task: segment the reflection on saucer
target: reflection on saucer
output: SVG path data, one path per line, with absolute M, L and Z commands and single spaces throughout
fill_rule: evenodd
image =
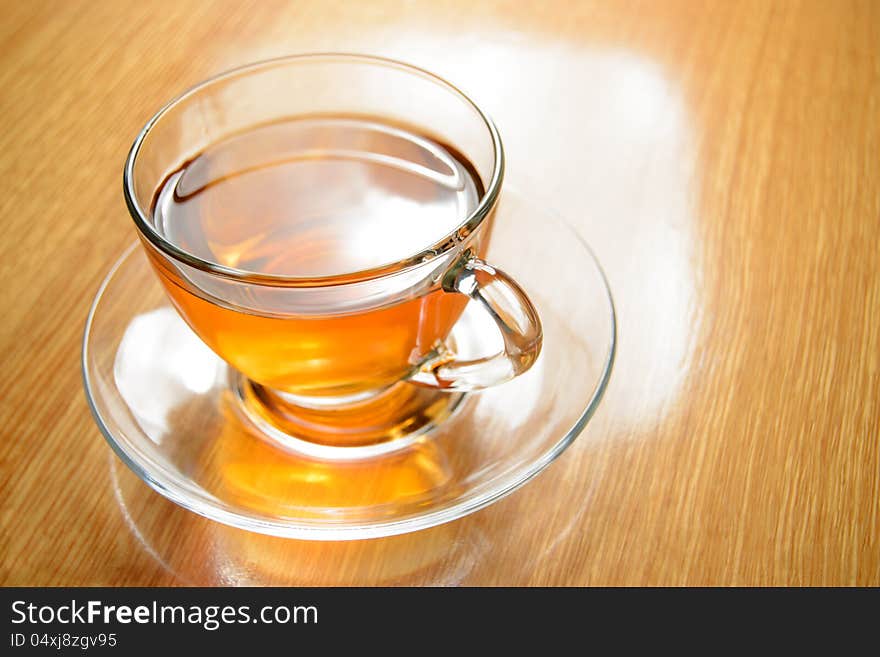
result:
M 218 489 L 206 488 L 234 505 L 258 510 L 265 514 L 278 517 L 336 516 L 340 519 L 356 521 L 367 513 L 373 518 L 381 508 L 389 515 L 398 515 L 402 509 L 429 504 L 450 493 L 445 489 L 451 478 L 449 461 L 445 453 L 434 441 L 424 440 L 396 453 L 380 458 L 340 462 L 313 460 L 278 448 L 257 437 L 232 409 L 232 394 L 223 395 L 230 405 L 224 410 L 226 419 L 217 438 L 202 458 L 202 481 L 213 481 Z
M 580 526 L 595 486 L 583 482 L 581 468 L 554 468 L 538 484 L 537 496 L 515 495 L 485 511 L 459 520 L 414 533 L 360 541 L 311 541 L 287 539 L 252 533 L 218 523 L 184 510 L 153 491 L 111 454 L 108 459 L 113 495 L 132 534 L 169 577 L 161 583 L 195 585 L 364 586 L 452 586 L 468 584 L 472 575 L 479 575 L 484 582 L 508 585 L 530 584 L 543 571 L 554 568 L 556 551 L 572 537 L 573 529 Z M 517 545 L 530 557 L 525 561 L 499 563 L 497 557 L 508 545 Z M 541 485 L 570 502 L 566 506 L 549 510 L 543 507 Z
M 202 342 L 171 307 L 164 306 L 135 316 L 127 326 L 119 345 L 113 366 L 113 375 L 117 388 L 144 432 L 158 445 L 169 429 L 169 417 L 178 400 L 190 393 L 203 394 L 221 382 L 225 367 L 221 360 Z M 154 380 L 163 380 L 163 386 L 154 386 Z
M 435 442 L 426 439 L 386 458 L 336 463 L 314 460 L 285 451 L 266 442 L 233 409 L 237 401 L 227 389 L 217 395 L 223 420 L 206 426 L 203 405 L 186 402 L 226 383 L 226 365 L 203 344 L 172 308 L 165 306 L 136 316 L 126 328 L 117 351 L 113 371 L 115 383 L 141 428 L 158 445 L 168 433 L 201 435 L 200 440 L 189 442 L 190 461 L 209 491 L 221 499 L 274 516 L 320 516 L 328 511 L 340 518 L 356 519 L 360 509 L 387 506 L 399 510 L 407 505 L 426 505 L 443 492 L 450 478 L 449 460 Z M 151 385 L 162 380 L 163 386 Z
M 214 522 L 186 511 L 152 491 L 112 455 L 109 462 L 113 492 L 128 527 L 144 548 L 172 577 L 171 582 L 192 585 L 236 585 L 337 586 L 352 585 L 453 586 L 461 583 L 476 566 L 482 562 L 491 545 L 479 523 L 444 524 L 424 531 L 372 540 L 328 542 L 285 539 L 248 532 Z

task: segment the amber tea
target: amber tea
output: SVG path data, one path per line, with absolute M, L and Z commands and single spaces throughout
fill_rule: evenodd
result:
M 473 166 L 454 150 L 424 135 L 376 120 L 341 117 L 301 118 L 257 126 L 213 144 L 165 179 L 152 204 L 154 228 L 168 241 L 196 257 L 247 272 L 307 278 L 341 276 L 393 263 L 423 250 L 454 231 L 475 208 L 484 192 Z M 251 379 L 276 390 L 303 396 L 346 395 L 382 388 L 400 380 L 427 358 L 448 335 L 468 300 L 464 295 L 444 292 L 436 280 L 432 289 L 363 310 L 334 313 L 291 313 L 260 303 L 265 312 L 255 312 L 229 298 L 221 302 L 198 290 L 178 272 L 154 258 L 154 264 L 178 312 L 216 353 Z

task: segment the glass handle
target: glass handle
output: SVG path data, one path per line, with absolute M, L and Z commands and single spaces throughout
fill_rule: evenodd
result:
M 467 391 L 479 390 L 506 382 L 529 369 L 537 359 L 542 346 L 542 327 L 537 311 L 520 286 L 504 272 L 476 257 L 471 256 L 463 259 L 445 275 L 442 284 L 444 291 L 460 293 L 479 303 L 490 315 L 500 330 L 504 345 L 503 351 L 494 355 L 471 360 L 459 360 L 450 349 L 442 349 L 440 354 L 423 364 L 409 380 L 420 385 L 450 390 Z

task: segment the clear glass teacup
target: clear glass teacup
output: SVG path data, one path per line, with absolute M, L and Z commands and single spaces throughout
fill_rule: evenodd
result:
M 503 383 L 527 370 L 540 354 L 543 331 L 535 308 L 513 279 L 481 259 L 487 247 L 504 174 L 504 155 L 498 131 L 486 114 L 455 87 L 426 71 L 391 60 L 355 55 L 326 54 L 287 57 L 239 68 L 201 83 L 163 107 L 137 136 L 124 168 L 124 195 L 145 250 L 175 308 L 192 330 L 236 372 L 229 383 L 238 407 L 262 436 L 319 458 L 367 457 L 402 447 L 448 417 L 465 393 Z M 476 301 L 492 318 L 500 335 L 500 352 L 462 359 L 449 339 L 469 300 Z

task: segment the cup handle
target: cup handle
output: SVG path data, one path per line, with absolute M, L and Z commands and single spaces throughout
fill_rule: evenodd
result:
M 529 369 L 539 356 L 542 344 L 542 326 L 536 309 L 520 286 L 505 273 L 473 255 L 467 255 L 442 278 L 443 291 L 460 293 L 479 303 L 491 316 L 500 330 L 504 344 L 503 351 L 494 355 L 471 360 L 459 360 L 450 349 L 441 347 L 440 354 L 424 363 L 409 380 L 420 385 L 454 391 L 471 391 L 484 389 L 510 380 Z

